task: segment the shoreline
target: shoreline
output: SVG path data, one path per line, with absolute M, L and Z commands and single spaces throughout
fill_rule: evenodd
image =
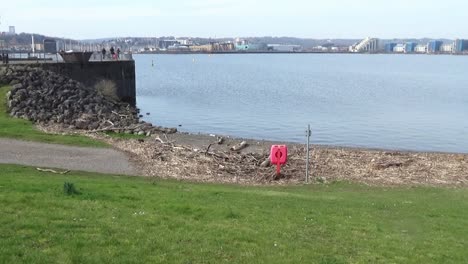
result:
M 407 153 L 409 154 L 414 153 L 437 154 L 468 155 L 468 151 L 466 152 L 440 151 L 422 150 L 400 149 L 396 149 L 380 147 L 353 146 L 323 144 L 313 143 L 311 139 L 310 147 L 324 148 L 331 149 L 343 149 L 361 151 L 370 151 L 393 152 Z M 302 143 L 291 141 L 284 141 L 264 139 L 249 138 L 245 137 L 240 137 L 229 135 L 223 135 L 213 134 L 198 132 L 194 133 L 192 132 L 178 131 L 177 134 L 182 134 L 188 137 L 201 138 L 213 138 L 209 135 L 219 136 L 223 137 L 227 139 L 240 141 L 259 142 L 267 143 L 273 145 L 280 145 L 305 146 L 306 144 L 305 142 L 306 140 L 304 135 L 304 142 Z M 310 138 L 313 139 L 313 136 Z
M 18 67 L 10 70 L 2 82 L 12 85 L 11 93 L 7 93 L 7 111 L 10 116 L 26 119 L 36 123 L 45 132 L 60 133 L 83 134 L 99 139 L 128 154 L 141 171 L 138 175 L 204 182 L 232 183 L 250 185 L 273 184 L 304 184 L 306 162 L 305 158 L 306 150 L 304 144 L 289 143 L 288 163 L 283 167 L 281 175 L 276 175 L 275 170 L 269 163 L 270 146 L 279 142 L 273 141 L 225 137 L 223 144 L 218 144 L 218 137 L 209 135 L 184 133 L 171 134 L 177 129 L 167 129 L 139 120 L 138 110 L 123 104 L 117 103 L 95 90 L 51 72 L 36 68 Z M 468 186 L 468 154 L 456 154 L 381 150 L 313 145 L 310 164 L 311 180 L 317 182 L 350 181 L 373 185 L 395 185 Z M 104 131 L 140 135 L 138 139 L 117 139 L 103 133 Z M 37 82 L 50 82 L 50 84 L 32 89 L 26 87 L 35 86 Z M 24 100 L 32 97 L 41 102 L 42 112 L 38 110 L 38 105 L 31 100 Z M 231 149 L 236 144 L 248 147 Z M 62 85 L 73 89 L 57 89 Z M 44 96 L 50 92 L 56 97 Z M 65 100 L 74 97 L 76 101 Z
M 112 138 L 108 136 L 95 134 L 90 136 L 103 140 L 119 150 L 129 154 L 141 170 L 143 176 L 166 178 L 197 182 L 230 183 L 244 185 L 298 185 L 305 183 L 305 157 L 306 149 L 305 144 L 227 137 L 222 145 L 218 145 L 216 136 L 205 134 L 194 134 L 178 132 L 174 134 L 157 133 L 143 140 L 134 139 L 126 140 Z M 464 187 L 468 186 L 468 154 L 406 151 L 315 145 L 311 145 L 310 162 L 310 183 L 327 183 L 337 181 L 346 181 L 375 186 L 431 186 Z M 262 166 L 263 161 L 268 159 L 270 145 L 279 143 L 288 145 L 288 163 L 282 169 L 282 175 L 278 178 L 275 174 L 275 166 Z M 244 141 L 249 145 L 240 151 L 231 151 L 230 147 Z

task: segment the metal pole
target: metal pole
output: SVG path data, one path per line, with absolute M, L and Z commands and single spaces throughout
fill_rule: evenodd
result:
M 311 134 L 310 125 L 309 123 L 306 133 L 307 141 L 307 148 L 306 165 L 306 183 L 310 182 L 309 181 L 309 169 L 310 151 L 310 138 Z

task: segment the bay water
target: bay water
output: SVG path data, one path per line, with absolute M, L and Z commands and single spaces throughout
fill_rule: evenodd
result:
M 146 120 L 158 125 L 177 128 L 181 131 L 290 142 L 305 142 L 306 125 L 311 124 L 313 144 L 404 150 L 468 153 L 468 57 L 464 56 L 325 54 L 212 54 L 158 55 L 135 55 L 137 82 L 137 104 Z

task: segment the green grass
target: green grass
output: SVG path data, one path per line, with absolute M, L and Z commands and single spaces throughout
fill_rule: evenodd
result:
M 33 168 L 0 164 L 0 263 L 466 263 L 468 253 L 468 190 L 436 188 L 393 188 L 371 187 L 341 183 L 322 185 L 287 187 L 249 187 L 225 185 L 199 184 L 143 178 L 101 175 L 77 172 L 64 175 L 40 172 Z M 64 182 L 73 184 L 80 194 L 65 195 Z
M 10 117 L 6 110 L 6 93 L 9 91 L 10 87 L 4 86 L 0 88 L 0 138 L 9 138 L 21 140 L 33 141 L 49 143 L 90 147 L 108 147 L 106 143 L 89 138 L 85 136 L 77 135 L 57 135 L 44 133 L 36 129 L 30 121 Z

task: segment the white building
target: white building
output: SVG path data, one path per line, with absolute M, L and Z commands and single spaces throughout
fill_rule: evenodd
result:
M 422 44 L 418 45 L 415 48 L 415 52 L 418 53 L 427 53 L 427 45 L 420 45 Z
M 454 50 L 454 44 L 452 43 L 450 44 L 442 44 L 440 48 L 440 52 L 447 53 L 452 53 Z
M 189 45 L 193 45 L 193 41 L 190 39 L 177 39 L 176 41 L 180 43 L 180 45 L 189 46 Z
M 365 39 L 354 45 L 349 47 L 349 51 L 352 52 L 373 52 L 377 51 L 380 47 L 379 46 L 379 39 L 375 38 L 371 38 L 369 37 Z
M 405 45 L 406 44 L 398 44 L 394 47 L 393 52 L 398 53 L 405 53 L 406 50 Z

